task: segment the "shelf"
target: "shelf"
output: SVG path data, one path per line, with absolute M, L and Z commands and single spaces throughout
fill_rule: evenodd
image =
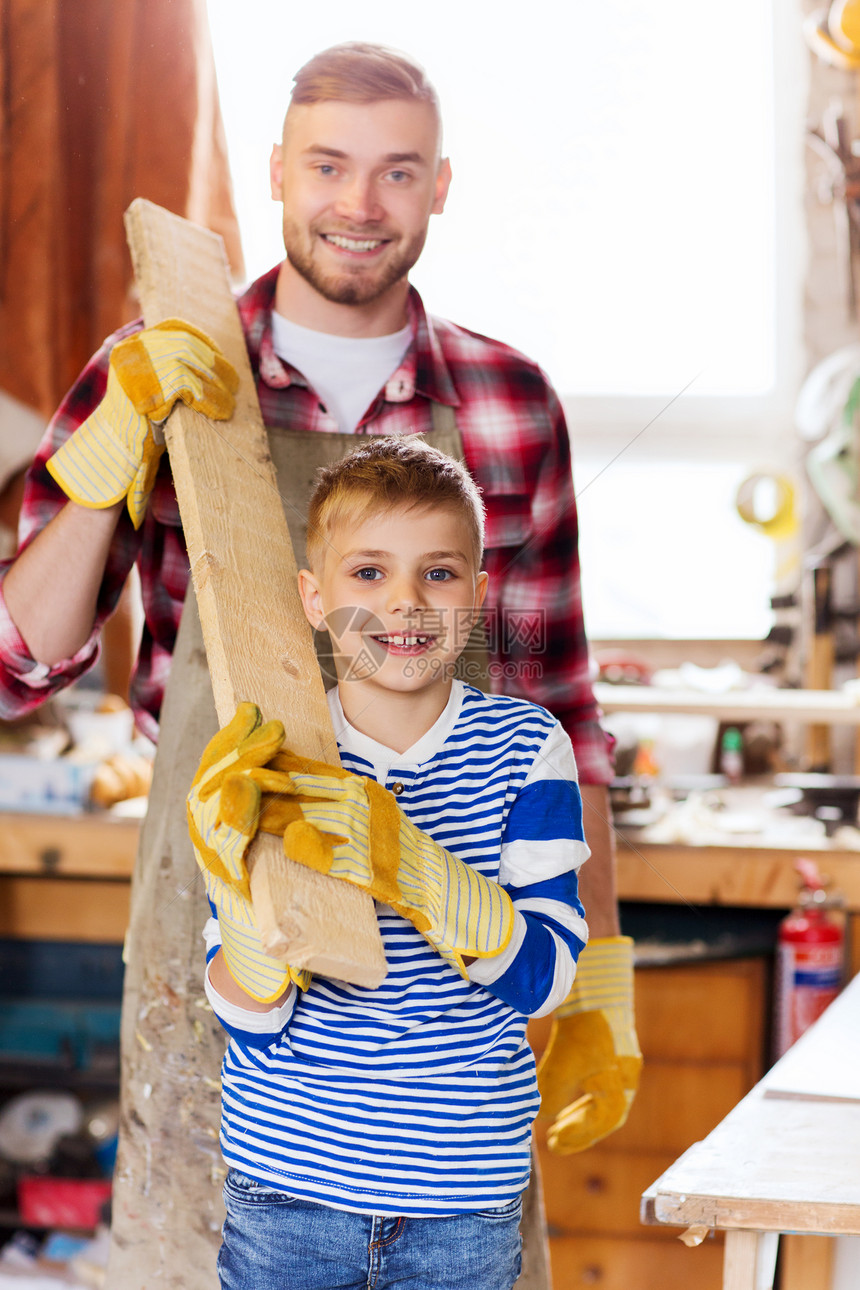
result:
M 595 697 L 604 714 L 627 712 L 666 714 L 708 715 L 722 720 L 745 721 L 758 719 L 836 725 L 860 725 L 860 701 L 842 692 L 761 688 L 715 695 L 704 694 L 697 691 L 665 690 L 650 686 L 613 685 L 604 682 L 594 684 Z

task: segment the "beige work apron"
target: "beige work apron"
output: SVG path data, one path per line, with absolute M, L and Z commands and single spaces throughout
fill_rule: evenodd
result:
M 141 1290 L 156 1286 L 179 1290 L 211 1290 L 223 1206 L 219 1192 L 224 1172 L 216 1144 L 220 1118 L 219 1077 L 225 1037 L 214 1017 L 202 1009 L 202 927 L 209 914 L 185 827 L 185 797 L 204 745 L 218 729 L 195 598 L 187 595 L 162 708 L 161 732 L 148 813 L 142 830 L 133 884 L 122 1024 L 123 1114 L 114 1191 L 111 1260 L 107 1279 L 113 1290 Z M 276 430 L 269 430 L 270 448 L 298 567 L 305 566 L 307 505 L 318 468 L 340 460 L 365 440 L 352 435 Z M 533 1176 L 525 1197 L 523 1223 L 523 1269 L 516 1290 L 550 1290 L 548 1244 L 537 1157 L 532 1150 Z M 433 403 L 431 428 L 424 440 L 461 461 L 464 450 L 452 408 Z M 470 680 L 474 681 L 476 664 L 486 676 L 487 654 L 480 632 L 469 644 Z M 169 1001 L 169 1022 L 160 1016 Z

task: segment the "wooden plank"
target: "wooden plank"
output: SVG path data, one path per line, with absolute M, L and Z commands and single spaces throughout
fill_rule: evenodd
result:
M 221 238 L 139 198 L 126 213 L 127 228 L 144 317 L 149 326 L 172 316 L 188 319 L 215 339 L 240 375 L 236 409 L 229 422 L 211 422 L 179 404 L 164 428 L 198 602 L 218 718 L 222 725 L 233 716 L 239 700 L 258 702 L 266 718 L 281 718 L 294 751 L 336 762 L 337 749 L 309 627 L 298 598 L 295 563 L 238 314 L 234 302 Z M 325 878 L 287 861 L 277 839 L 261 836 L 252 847 L 250 864 L 253 898 L 266 949 L 300 967 L 368 986 L 379 985 L 387 970 L 371 898 L 356 888 Z

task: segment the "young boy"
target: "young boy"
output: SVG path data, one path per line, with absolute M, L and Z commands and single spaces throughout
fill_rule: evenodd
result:
M 207 927 L 207 996 L 231 1038 L 222 1071 L 222 1149 L 228 1168 L 219 1273 L 224 1290 L 327 1290 L 392 1286 L 412 1290 L 510 1290 L 519 1275 L 521 1194 L 528 1180 L 531 1125 L 539 1104 L 534 1059 L 525 1037 L 527 1017 L 551 1012 L 568 995 L 587 930 L 577 891 L 577 870 L 587 856 L 574 758 L 568 737 L 550 713 L 523 700 L 485 695 L 452 675 L 485 596 L 482 498 L 465 469 L 415 436 L 373 439 L 321 475 L 309 511 L 308 564 L 298 577 L 304 609 L 313 627 L 330 629 L 339 683 L 328 697 L 344 771 L 276 752 L 284 735 L 278 722 L 256 728 L 257 710 L 241 714 L 209 745 L 189 799 L 191 831 L 215 915 Z M 260 784 L 265 791 L 260 827 L 283 833 L 287 854 L 363 886 L 373 894 L 390 971 L 375 991 L 297 972 L 264 956 L 254 935 L 242 857 L 257 824 Z

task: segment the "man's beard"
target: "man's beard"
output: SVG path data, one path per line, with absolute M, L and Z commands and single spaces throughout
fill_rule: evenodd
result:
M 377 271 L 371 268 L 357 266 L 356 272 L 351 273 L 347 270 L 339 273 L 327 271 L 315 260 L 306 245 L 308 236 L 285 218 L 283 233 L 288 260 L 293 269 L 326 300 L 344 305 L 362 305 L 371 303 L 381 297 L 393 286 L 405 278 L 420 256 L 426 240 L 426 228 L 395 254 Z M 311 231 L 312 246 L 316 235 Z

